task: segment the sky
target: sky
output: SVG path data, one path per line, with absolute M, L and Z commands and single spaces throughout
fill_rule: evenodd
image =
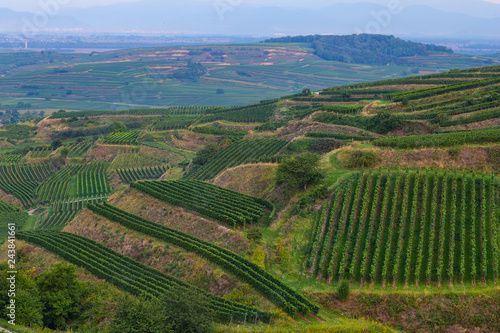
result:
M 347 3 L 364 2 L 373 2 L 381 4 L 387 4 L 392 1 L 399 2 L 404 5 L 424 4 L 441 9 L 458 10 L 465 13 L 476 4 L 487 1 L 496 4 L 500 4 L 500 0 L 407 0 L 310 0 L 306 2 L 302 0 L 199 0 L 202 1 L 209 1 L 214 2 L 218 1 L 225 2 L 229 4 L 234 3 L 253 5 L 280 6 L 281 7 L 293 6 L 308 7 L 322 7 L 341 2 Z M 35 12 L 40 10 L 46 4 L 52 4 L 56 3 L 61 6 L 68 7 L 86 7 L 108 5 L 129 2 L 142 1 L 140 0 L 20 0 L 0 0 L 0 8 L 7 8 L 19 11 L 26 11 Z M 174 2 L 178 3 L 177 0 L 164 0 Z M 457 3 L 463 3 L 458 6 Z

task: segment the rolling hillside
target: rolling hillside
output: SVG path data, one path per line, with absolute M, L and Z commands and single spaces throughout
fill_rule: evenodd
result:
M 340 50 L 336 49 L 338 42 L 333 38 L 324 38 L 313 42 L 306 40 L 290 43 L 285 40 L 276 40 L 271 43 L 146 48 L 90 54 L 91 55 L 23 52 L 14 54 L 4 53 L 0 54 L 0 103 L 11 108 L 30 111 L 69 109 L 74 110 L 118 110 L 142 107 L 237 105 L 244 105 L 299 92 L 306 88 L 317 90 L 335 86 L 446 71 L 455 68 L 481 67 L 496 64 L 497 60 L 449 53 L 446 48 L 402 41 L 393 37 L 370 37 L 371 39 L 386 38 L 383 44 L 373 46 L 373 52 L 365 53 L 360 57 L 354 55 L 360 53 L 359 46 L 353 45 L 346 35 L 346 41 Z M 381 48 L 392 50 L 391 56 L 374 57 Z M 346 59 L 338 58 L 337 53 L 350 54 Z
M 232 329 L 237 332 L 309 331 L 314 332 L 403 330 L 416 332 L 478 329 L 487 332 L 498 332 L 500 253 L 500 66 L 488 66 L 309 90 L 242 106 L 179 107 L 175 108 L 57 112 L 46 118 L 2 127 L 0 135 L 0 175 L 0 210 L 13 217 L 25 217 L 17 236 L 35 248 L 42 247 L 138 299 L 143 295 L 153 299 L 177 286 L 202 293 L 214 311 L 217 331 Z M 352 292 L 345 303 L 336 294 L 343 281 L 349 284 Z M 94 324 L 104 330 L 109 324 L 104 318 Z

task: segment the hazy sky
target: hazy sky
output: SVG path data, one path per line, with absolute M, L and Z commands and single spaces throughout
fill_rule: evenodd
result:
M 390 2 L 399 1 L 403 6 L 425 4 L 436 8 L 467 13 L 467 8 L 472 8 L 476 5 L 482 2 L 488 2 L 500 4 L 500 0 L 310 0 L 306 2 L 302 0 L 198 0 L 213 2 L 219 1 L 223 3 L 238 3 L 252 5 L 280 6 L 283 7 L 289 6 L 312 7 L 322 7 L 341 2 L 345 3 L 368 2 L 373 2 L 381 4 L 386 4 Z M 37 12 L 42 8 L 44 3 L 57 3 L 65 7 L 85 7 L 103 5 L 108 5 L 127 2 L 136 2 L 142 0 L 0 0 L 0 8 L 7 8 L 15 10 Z M 179 4 L 178 0 L 163 0 L 166 2 L 170 1 L 173 3 Z M 500 12 L 497 14 L 500 16 Z

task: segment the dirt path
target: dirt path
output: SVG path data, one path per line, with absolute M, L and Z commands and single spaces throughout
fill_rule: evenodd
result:
M 35 209 L 31 209 L 33 210 L 28 211 L 28 213 L 31 217 L 34 213 L 35 211 Z

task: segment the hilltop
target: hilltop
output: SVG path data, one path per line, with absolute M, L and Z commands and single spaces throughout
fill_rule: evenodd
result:
M 335 86 L 442 72 L 452 69 L 488 66 L 500 63 L 495 59 L 453 54 L 446 48 L 402 41 L 390 36 L 361 35 L 371 46 L 370 53 L 360 53 L 359 44 L 351 44 L 353 36 L 339 37 L 335 36 L 305 37 L 318 39 L 313 42 L 299 43 L 278 42 L 264 43 L 147 48 L 86 54 L 66 54 L 49 51 L 36 52 L 0 53 L 0 103 L 5 111 L 19 110 L 22 115 L 27 112 L 38 114 L 41 110 L 48 114 L 59 109 L 74 110 L 121 110 L 146 107 L 191 106 L 225 106 L 244 105 L 300 92 L 304 89 L 319 90 Z M 346 55 L 346 59 L 339 58 L 339 52 Z M 336 48 L 339 44 L 338 40 L 342 40 L 341 49 Z
M 202 294 L 214 312 L 218 331 L 255 332 L 292 331 L 427 331 L 465 330 L 498 331 L 500 255 L 500 128 L 500 66 L 490 66 L 311 90 L 237 107 L 204 107 L 140 108 L 118 111 L 59 111 L 45 117 L 0 128 L 0 210 L 9 221 L 18 221 L 18 237 L 27 242 L 20 254 L 20 267 L 33 267 L 33 277 L 51 268 L 39 262 L 53 261 L 53 255 L 86 270 L 77 274 L 80 281 L 86 274 L 106 281 L 116 289 L 104 291 L 98 303 L 107 308 L 119 290 L 141 301 L 143 295 L 156 299 L 165 291 L 181 287 Z M 352 290 L 346 302 L 341 301 L 336 291 L 345 280 Z M 91 320 L 93 328 L 109 329 L 109 317 Z M 80 329 L 87 317 L 74 316 L 67 321 Z

